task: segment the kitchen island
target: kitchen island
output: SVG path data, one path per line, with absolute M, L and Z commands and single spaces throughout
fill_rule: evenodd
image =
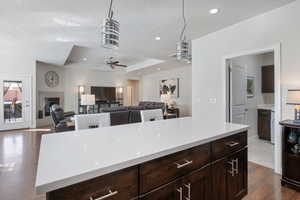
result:
M 130 199 L 153 200 L 195 199 L 222 200 L 240 199 L 247 194 L 247 126 L 227 123 L 221 124 L 211 124 L 188 117 L 182 118 L 101 128 L 52 134 L 43 136 L 40 150 L 36 183 L 37 193 L 47 193 L 47 200 L 99 200 L 106 199 L 113 200 L 117 199 L 124 200 Z

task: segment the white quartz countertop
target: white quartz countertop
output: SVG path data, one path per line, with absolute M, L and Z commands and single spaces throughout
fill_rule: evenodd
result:
M 76 183 L 87 180 L 141 163 L 177 152 L 227 136 L 246 130 L 249 126 L 225 123 L 220 125 L 197 120 L 189 117 L 187 118 L 182 118 L 133 124 L 76 131 L 43 135 L 41 144 L 36 181 L 36 189 L 37 193 L 43 193 L 55 190 Z
M 260 104 L 262 105 L 258 105 L 257 108 L 257 109 L 261 109 L 274 111 L 275 110 L 274 105 L 275 104 Z

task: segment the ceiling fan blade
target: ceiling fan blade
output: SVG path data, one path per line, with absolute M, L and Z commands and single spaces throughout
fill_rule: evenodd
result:
M 119 64 L 119 61 L 116 61 L 112 62 L 114 61 L 110 61 L 105 63 L 109 64 L 107 65 L 112 65 Z
M 129 67 L 127 65 L 117 64 L 114 65 L 120 67 L 125 67 L 123 68 Z

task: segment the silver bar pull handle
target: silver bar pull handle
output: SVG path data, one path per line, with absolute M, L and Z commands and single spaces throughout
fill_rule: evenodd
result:
M 188 190 L 188 197 L 185 197 L 185 200 L 191 200 L 191 184 L 189 183 L 190 184 L 185 184 L 185 186 Z
M 180 200 L 184 200 L 182 199 L 183 197 L 183 192 L 182 187 L 181 187 L 177 189 L 177 192 L 179 192 L 180 198 Z
M 236 164 L 235 165 L 234 171 L 237 176 L 239 173 L 239 161 L 237 157 L 235 160 L 232 161 Z
M 95 199 L 92 197 L 90 197 L 90 200 L 103 200 L 107 198 L 111 197 L 119 193 L 117 192 L 119 191 L 114 191 L 113 193 L 110 189 L 108 194 Z
M 177 163 L 175 163 L 177 167 L 177 169 L 179 169 L 187 166 L 192 164 L 193 163 L 192 159 L 191 161 L 185 160 L 185 163 L 181 164 Z
M 228 145 L 226 146 L 232 147 L 236 146 L 240 144 L 239 142 L 232 141 L 225 144 Z
M 228 170 L 228 174 L 229 173 L 233 176 L 235 176 L 234 161 L 233 159 L 232 161 L 228 161 L 228 163 L 231 167 L 231 170 Z

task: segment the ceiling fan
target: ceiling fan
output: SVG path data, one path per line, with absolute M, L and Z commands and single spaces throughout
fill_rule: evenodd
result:
M 117 68 L 115 67 L 121 67 L 126 68 L 129 66 L 122 64 L 119 63 L 121 62 L 113 59 L 115 58 L 111 57 L 110 57 L 108 61 L 105 63 L 108 65 L 113 69 Z

